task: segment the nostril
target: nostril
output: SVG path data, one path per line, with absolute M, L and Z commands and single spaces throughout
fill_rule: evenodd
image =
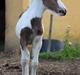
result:
M 64 10 L 59 10 L 59 13 L 61 13 L 65 15 L 66 15 L 66 12 L 68 11 Z
M 64 10 L 59 10 L 59 13 L 64 13 Z
M 59 10 L 59 13 L 63 12 L 61 11 L 63 10 Z

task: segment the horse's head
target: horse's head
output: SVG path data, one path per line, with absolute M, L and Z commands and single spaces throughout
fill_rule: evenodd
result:
M 42 0 L 45 7 L 54 15 L 56 15 L 65 16 L 67 11 L 66 10 L 65 6 L 62 2 L 61 0 Z

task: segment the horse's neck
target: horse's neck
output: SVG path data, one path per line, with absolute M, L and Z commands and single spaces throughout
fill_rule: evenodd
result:
M 30 16 L 33 16 L 34 18 L 37 17 L 42 17 L 43 13 L 45 9 L 45 8 L 41 0 L 34 0 L 29 6 L 28 11 L 28 15 L 30 12 Z

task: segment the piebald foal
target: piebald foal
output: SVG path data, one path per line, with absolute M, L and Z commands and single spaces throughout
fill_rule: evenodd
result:
M 43 29 L 42 23 L 41 22 L 42 16 L 45 10 L 47 9 L 52 13 L 50 14 L 64 16 L 66 15 L 66 9 L 64 5 L 61 1 L 62 0 L 31 0 L 28 10 L 24 12 L 17 23 L 16 30 L 16 34 L 18 37 L 20 41 L 21 57 L 22 73 L 22 75 L 29 75 L 29 67 L 30 57 L 30 53 L 27 47 L 29 44 L 32 44 L 32 59 L 31 64 L 32 68 L 31 71 L 31 75 L 36 75 L 36 71 L 38 63 L 38 59 L 40 50 L 42 45 Z

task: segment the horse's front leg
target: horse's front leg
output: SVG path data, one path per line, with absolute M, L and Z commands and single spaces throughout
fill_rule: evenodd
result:
M 21 61 L 22 71 L 22 75 L 29 75 L 29 66 L 30 58 L 30 54 L 27 48 L 23 49 L 21 49 Z
M 21 52 L 22 56 L 21 57 L 22 71 L 22 75 L 29 75 L 29 67 L 30 57 L 30 53 L 27 47 L 29 43 L 31 40 L 32 39 L 30 39 L 32 34 L 32 30 L 30 28 L 26 27 L 27 28 L 22 29 L 20 36 L 21 36 L 20 40 L 21 48 L 22 48 Z
M 31 63 L 32 68 L 31 75 L 36 75 L 36 72 L 38 64 L 39 53 L 42 45 L 42 36 L 36 36 L 33 41 L 32 50 L 32 63 L 31 61 L 32 65 Z

